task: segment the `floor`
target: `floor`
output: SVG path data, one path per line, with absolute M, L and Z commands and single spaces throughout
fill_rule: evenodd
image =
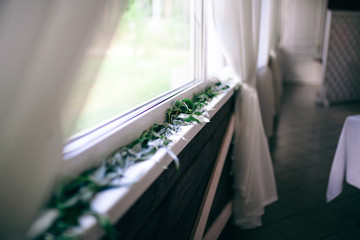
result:
M 338 198 L 327 204 L 325 200 L 325 196 L 328 178 L 337 143 L 345 118 L 349 115 L 360 114 L 360 103 L 333 106 L 329 108 L 315 107 L 316 87 L 285 87 L 281 112 L 278 121 L 276 134 L 272 142 L 271 151 L 278 191 L 279 200 L 265 208 L 263 219 L 263 226 L 257 229 L 244 231 L 232 225 L 230 220 L 219 239 L 226 240 L 243 240 L 274 239 L 278 240 L 289 239 L 309 240 L 314 239 L 332 240 L 341 239 L 360 239 L 360 190 L 345 183 L 344 191 Z

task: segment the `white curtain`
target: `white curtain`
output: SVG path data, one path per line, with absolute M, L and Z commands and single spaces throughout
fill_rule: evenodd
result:
M 259 97 L 260 106 L 263 124 L 266 136 L 270 138 L 273 134 L 273 129 L 275 113 L 275 92 L 274 87 L 275 85 L 271 70 L 268 66 L 270 50 L 274 48 L 276 44 L 276 40 L 278 39 L 276 29 L 278 17 L 276 16 L 279 5 L 279 0 L 262 0 L 261 15 L 260 37 L 259 52 L 257 66 L 258 66 L 257 79 L 257 89 Z
M 30 1 L 16 0 L 5 0 L 0 2 L 0 177 L 0 239 L 23 239 L 26 231 L 39 210 L 48 198 L 62 163 L 62 149 L 63 145 L 61 117 L 64 109 L 65 101 L 73 84 L 76 72 L 84 61 L 88 47 L 95 39 L 95 32 L 114 20 L 104 17 L 107 12 L 116 10 L 118 16 L 120 7 L 126 1 L 117 1 L 79 0 L 75 1 L 53 0 L 34 0 Z M 84 85 L 84 91 L 80 93 L 84 96 L 89 87 Z
M 260 37 L 261 40 L 259 44 L 259 51 L 258 60 L 257 64 L 258 68 L 262 68 L 268 65 L 270 51 L 275 48 L 278 43 L 279 37 L 278 27 L 280 24 L 278 15 L 280 11 L 280 5 L 279 0 L 262 0 L 261 16 Z
M 228 64 L 241 85 L 241 91 L 237 96 L 235 108 L 236 120 L 236 124 L 234 144 L 234 186 L 235 190 L 234 199 L 234 210 L 235 223 L 244 228 L 253 228 L 261 225 L 261 216 L 264 212 L 264 207 L 277 199 L 275 182 L 271 159 L 267 142 L 262 123 L 257 93 L 255 89 L 255 78 L 257 63 L 261 6 L 261 0 L 251 0 L 241 1 L 235 0 L 219 1 L 213 0 L 213 14 L 215 27 L 220 38 L 224 55 Z
M 265 66 L 257 70 L 256 87 L 259 97 L 259 102 L 264 130 L 267 138 L 271 137 L 273 134 L 274 123 L 275 111 L 275 100 L 274 85 L 272 71 L 268 66 Z
M 280 108 L 282 95 L 283 89 L 283 82 L 281 66 L 281 52 L 279 48 L 276 48 L 276 50 L 271 50 L 270 55 L 271 59 L 270 62 L 270 66 L 273 76 L 274 85 L 275 103 L 275 113 L 278 114 L 280 113 Z

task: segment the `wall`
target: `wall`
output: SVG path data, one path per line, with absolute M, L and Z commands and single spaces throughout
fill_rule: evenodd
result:
M 284 81 L 289 83 L 307 85 L 314 85 L 319 86 L 321 82 L 321 56 L 323 40 L 323 33 L 326 10 L 326 0 L 282 0 L 282 26 L 280 46 L 282 54 L 282 65 Z

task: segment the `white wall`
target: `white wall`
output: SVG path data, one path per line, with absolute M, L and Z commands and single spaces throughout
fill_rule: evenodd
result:
M 320 85 L 321 81 L 321 60 L 325 17 L 327 4 L 327 0 L 283 0 L 282 11 L 282 30 L 280 46 L 282 50 L 283 68 L 283 73 L 285 81 L 287 82 L 306 85 Z

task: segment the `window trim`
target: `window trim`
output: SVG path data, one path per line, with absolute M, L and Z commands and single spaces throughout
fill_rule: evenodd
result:
M 102 159 L 120 147 L 128 144 L 136 139 L 140 136 L 141 132 L 150 127 L 155 123 L 164 122 L 165 114 L 166 111 L 175 100 L 186 98 L 192 98 L 193 94 L 203 91 L 209 83 L 204 81 L 193 84 L 182 91 L 175 94 L 160 103 L 158 102 L 149 109 L 147 109 L 119 124 L 116 120 L 110 122 L 91 132 L 89 139 L 86 135 L 83 137 L 77 138 L 75 142 L 69 142 L 78 145 L 71 147 L 69 144 L 69 151 L 65 152 L 64 159 L 65 161 L 63 170 L 65 174 L 76 174 L 100 163 Z
M 126 113 L 117 115 L 109 119 L 99 123 L 89 129 L 83 131 L 79 133 L 72 136 L 66 143 L 64 147 L 63 154 L 65 160 L 72 158 L 80 152 L 92 147 L 93 145 L 97 143 L 97 139 L 101 137 L 118 126 L 125 124 L 132 119 L 139 116 L 147 111 L 151 111 L 157 105 L 168 100 L 170 98 L 181 92 L 186 91 L 186 89 L 200 81 L 194 80 L 180 87 L 173 90 L 169 91 L 164 94 L 154 98 L 143 104 L 130 110 Z
M 189 0 L 195 9 L 196 4 L 200 4 L 201 16 L 200 14 L 201 26 L 200 39 L 195 37 L 192 40 L 194 48 L 200 47 L 200 51 L 199 62 L 196 64 L 195 53 L 193 66 L 194 70 L 194 79 L 190 82 L 176 89 L 167 92 L 149 101 L 125 114 L 121 114 L 96 125 L 89 129 L 74 135 L 69 140 L 63 147 L 63 156 L 64 162 L 62 170 L 62 175 L 76 174 L 100 163 L 102 159 L 109 155 L 120 147 L 128 144 L 135 140 L 145 129 L 147 129 L 155 123 L 164 122 L 165 111 L 170 107 L 173 101 L 182 98 L 192 98 L 193 94 L 200 92 L 208 85 L 206 74 L 206 60 L 203 58 L 206 57 L 206 32 L 205 5 L 204 0 Z M 194 23 L 197 11 L 193 8 L 191 20 L 192 19 L 194 31 L 198 31 Z

